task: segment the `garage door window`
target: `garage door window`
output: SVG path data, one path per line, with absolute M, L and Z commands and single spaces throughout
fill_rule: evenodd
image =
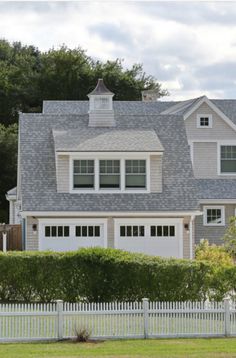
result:
M 45 237 L 69 237 L 70 235 L 70 227 L 68 226 L 45 226 Z
M 151 226 L 151 237 L 174 237 L 175 235 L 175 226 L 162 226 L 158 225 L 160 226 Z
M 76 237 L 100 237 L 100 226 L 94 226 L 88 225 L 90 226 L 86 226 L 82 225 L 84 226 L 76 226 L 75 231 Z
M 120 237 L 144 237 L 145 235 L 145 231 L 144 226 L 138 226 L 134 225 L 136 226 L 120 226 Z

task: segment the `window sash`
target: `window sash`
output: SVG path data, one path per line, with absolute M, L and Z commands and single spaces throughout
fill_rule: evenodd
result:
M 142 189 L 146 188 L 146 160 L 126 160 L 125 163 L 125 188 L 130 189 Z
M 74 160 L 73 171 L 73 188 L 76 189 L 89 189 L 94 188 L 95 177 L 94 170 L 94 160 Z
M 209 117 L 200 117 L 200 127 L 209 127 Z
M 102 189 L 107 189 L 105 188 L 112 189 L 119 189 L 120 187 L 120 160 L 100 160 L 99 163 L 99 188 Z
M 221 155 L 220 161 L 221 159 L 221 173 L 236 173 L 236 146 L 221 146 L 220 157 Z
M 206 223 L 209 224 L 216 224 L 214 225 L 222 224 L 223 220 L 223 216 L 222 209 L 213 208 L 211 209 L 207 209 L 206 212 Z

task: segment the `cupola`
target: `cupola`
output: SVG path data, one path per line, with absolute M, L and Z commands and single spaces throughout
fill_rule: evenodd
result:
M 103 79 L 99 79 L 97 84 L 95 88 L 92 92 L 88 94 L 89 100 L 89 127 L 114 127 L 115 123 L 113 107 L 113 98 L 114 94 L 104 85 Z

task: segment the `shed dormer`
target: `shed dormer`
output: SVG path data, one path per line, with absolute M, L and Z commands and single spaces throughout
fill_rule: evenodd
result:
M 89 100 L 89 127 L 114 127 L 115 123 L 113 107 L 113 98 L 114 94 L 104 85 L 103 79 L 99 79 L 96 87 L 92 92 L 88 94 Z

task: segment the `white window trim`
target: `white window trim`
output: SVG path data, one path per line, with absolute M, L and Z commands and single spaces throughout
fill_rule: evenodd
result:
M 212 128 L 212 114 L 197 114 L 197 128 L 201 129 Z M 200 118 L 202 117 L 208 117 L 209 119 L 209 125 L 207 126 L 201 126 L 200 123 Z
M 107 193 L 113 194 L 114 193 L 150 193 L 150 153 L 114 153 L 100 153 L 95 155 L 92 153 L 82 153 L 70 155 L 69 166 L 70 194 L 77 193 L 82 194 L 102 193 L 106 194 Z M 80 159 L 94 160 L 95 178 L 94 176 L 95 183 L 94 188 L 88 189 L 73 189 L 73 161 L 76 160 L 82 160 Z M 108 160 L 120 160 L 120 189 L 99 189 L 99 159 Z M 146 189 L 125 189 L 125 160 L 136 160 L 146 160 Z
M 204 206 L 203 209 L 203 225 L 205 226 L 209 226 L 213 227 L 217 226 L 225 226 L 225 207 L 223 206 L 215 206 L 211 205 L 213 206 Z M 221 211 L 222 218 L 222 222 L 217 224 L 218 223 L 207 223 L 207 210 L 210 209 L 220 209 Z
M 218 141 L 217 144 L 217 174 L 220 176 L 236 176 L 236 172 L 231 173 L 227 173 L 221 172 L 221 146 L 236 146 L 236 141 L 228 140 L 224 141 Z
M 57 240 L 78 239 L 86 239 L 88 238 L 95 239 L 99 237 L 77 237 L 75 234 L 75 227 L 78 226 L 101 226 L 100 229 L 100 236 L 104 241 L 104 248 L 108 248 L 107 226 L 107 219 L 102 219 L 93 218 L 95 219 L 89 218 L 91 219 L 83 218 L 85 219 L 77 218 L 73 218 L 75 219 L 69 218 L 41 218 L 43 219 L 38 219 L 39 227 L 39 252 L 42 248 L 42 238 L 44 238 L 44 230 L 45 226 L 69 226 L 70 228 L 70 233 L 69 237 L 53 237 L 53 239 Z

